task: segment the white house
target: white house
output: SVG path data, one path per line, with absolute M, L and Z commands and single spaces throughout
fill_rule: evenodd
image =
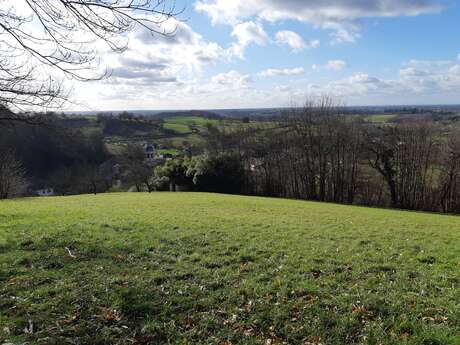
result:
M 164 155 L 159 155 L 157 152 L 155 145 L 151 144 L 146 144 L 143 146 L 144 150 L 144 160 L 147 165 L 151 167 L 154 167 L 163 163 L 164 163 L 165 159 Z
M 54 188 L 43 188 L 35 191 L 36 195 L 44 197 L 47 196 L 53 196 L 55 195 L 54 190 Z
M 145 158 L 148 159 L 154 159 L 156 154 L 156 150 L 154 145 L 152 144 L 144 144 L 144 148 Z

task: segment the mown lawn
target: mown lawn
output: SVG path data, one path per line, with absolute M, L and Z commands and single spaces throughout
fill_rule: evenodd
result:
M 0 343 L 25 344 L 300 344 L 308 345 L 383 344 L 458 345 L 460 341 L 460 217 L 342 206 L 287 200 L 205 194 L 156 193 L 150 194 L 127 193 L 92 196 L 63 197 L 0 202 Z

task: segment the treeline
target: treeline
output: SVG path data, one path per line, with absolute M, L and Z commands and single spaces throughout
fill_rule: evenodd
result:
M 447 125 L 427 119 L 413 118 L 401 123 L 385 124 L 370 124 L 355 117 L 345 116 L 330 98 L 325 97 L 320 102 L 312 102 L 300 109 L 291 110 L 276 123 L 242 127 L 228 131 L 213 131 L 208 139 L 207 162 L 217 161 L 232 162 L 223 165 L 221 173 L 214 171 L 215 176 L 242 174 L 237 184 L 230 184 L 220 177 L 220 182 L 214 182 L 211 191 L 301 199 L 350 204 L 355 204 L 418 210 L 460 213 L 460 131 Z M 194 170 L 189 167 L 182 169 L 190 174 Z M 205 190 L 196 184 L 195 189 Z M 213 170 L 219 170 L 215 163 Z M 228 171 L 231 166 L 234 172 Z
M 47 121 L 39 124 L 30 124 L 26 122 L 17 122 L 1 127 L 0 146 L 0 173 L 3 177 L 0 181 L 0 188 L 4 191 L 0 198 L 4 198 L 32 194 L 34 190 L 52 187 L 61 194 L 74 194 L 94 192 L 94 179 L 97 174 L 100 180 L 109 178 L 103 168 L 110 169 L 111 155 L 107 152 L 101 132 L 95 131 L 85 133 L 78 129 L 63 126 L 60 119 L 48 116 Z M 100 186 L 97 191 L 103 191 L 108 188 Z M 111 185 L 111 181 L 107 181 L 106 186 Z
M 187 151 L 172 159 L 163 157 L 156 159 L 154 166 L 146 161 L 144 149 L 138 145 L 128 145 L 116 155 L 107 152 L 101 131 L 83 132 L 74 127 L 68 128 L 22 124 L 3 128 L 0 140 L 0 198 L 11 197 L 47 185 L 53 186 L 57 194 L 101 193 L 111 190 L 155 191 L 160 190 L 183 191 L 200 191 L 267 196 L 406 209 L 460 213 L 460 127 L 453 121 L 434 121 L 428 117 L 411 117 L 399 122 L 378 124 L 366 122 L 361 118 L 343 113 L 343 107 L 336 106 L 330 98 L 325 97 L 317 102 L 311 102 L 299 109 L 291 109 L 276 121 L 242 123 L 218 127 L 209 125 L 204 136 L 206 146 Z
M 168 181 L 155 178 L 153 167 L 146 163 L 144 149 L 140 144 L 120 145 L 115 152 L 109 152 L 104 140 L 105 128 L 91 127 L 86 126 L 88 121 L 83 118 L 69 118 L 59 115 L 47 114 L 32 122 L 25 118 L 17 117 L 17 121 L 11 121 L 0 123 L 0 199 L 37 195 L 38 191 L 52 191 L 53 195 L 94 194 L 112 191 L 150 191 L 169 188 Z M 108 118 L 108 121 L 120 121 L 114 118 Z

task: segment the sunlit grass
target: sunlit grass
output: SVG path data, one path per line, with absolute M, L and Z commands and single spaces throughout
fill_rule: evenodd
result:
M 189 133 L 193 130 L 190 128 L 194 127 L 198 130 L 205 130 L 205 126 L 208 124 L 215 124 L 213 125 L 219 124 L 219 120 L 209 119 L 204 117 L 194 116 L 177 116 L 172 117 L 165 118 L 164 128 L 174 131 L 178 133 L 183 134 Z
M 398 117 L 398 115 L 392 114 L 389 114 L 385 115 L 370 115 L 365 117 L 365 121 L 373 123 L 385 123 L 390 121 Z
M 276 199 L 189 193 L 126 193 L 91 196 L 63 197 L 0 202 L 0 342 L 39 344 L 366 344 L 424 344 L 455 345 L 460 343 L 460 218 L 456 217 Z

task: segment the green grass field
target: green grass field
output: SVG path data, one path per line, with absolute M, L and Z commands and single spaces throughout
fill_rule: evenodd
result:
M 177 123 L 170 123 L 166 122 L 163 126 L 165 129 L 170 130 L 176 132 L 180 134 L 186 134 L 191 132 L 191 130 L 189 126 L 185 124 Z
M 387 114 L 383 115 L 370 115 L 365 117 L 365 121 L 372 123 L 386 123 L 397 118 L 398 116 L 399 115 L 391 114 Z
M 271 344 L 335 345 L 352 344 L 383 344 L 459 345 L 460 338 L 460 218 L 456 217 L 276 199 L 189 193 L 127 193 L 75 197 L 37 198 L 0 202 L 0 344 Z
M 197 116 L 174 116 L 165 119 L 166 124 L 167 123 L 173 123 L 187 125 L 199 125 L 204 126 L 209 123 L 212 124 L 218 124 L 220 121 L 216 119 L 211 119 L 203 117 Z
M 208 123 L 215 125 L 219 123 L 219 120 L 204 118 L 206 117 L 192 116 L 176 116 L 170 117 L 165 119 L 164 128 L 174 131 L 181 134 L 185 134 L 191 132 L 190 126 L 194 126 L 199 129 L 204 130 L 204 128 Z

